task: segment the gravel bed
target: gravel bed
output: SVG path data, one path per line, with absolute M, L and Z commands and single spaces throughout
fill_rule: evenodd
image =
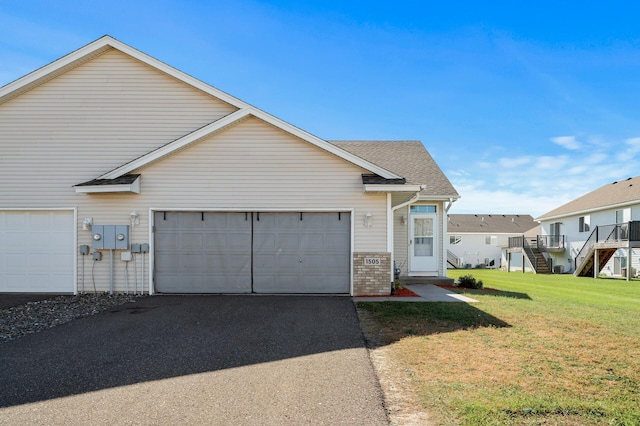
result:
M 90 316 L 128 302 L 132 302 L 143 296 L 137 295 L 115 294 L 81 294 L 72 296 L 62 295 L 43 300 L 29 302 L 25 304 L 4 309 L 0 309 L 0 343 L 21 337 L 28 334 L 34 333 L 57 326 L 81 317 Z

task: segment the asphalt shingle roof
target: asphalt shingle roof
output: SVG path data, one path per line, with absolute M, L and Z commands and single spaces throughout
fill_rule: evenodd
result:
M 141 174 L 127 174 L 114 179 L 96 179 L 75 185 L 76 187 L 85 186 L 97 186 L 120 185 L 128 185 L 133 183 Z
M 427 195 L 457 198 L 460 196 L 448 179 L 420 141 L 327 141 L 330 143 L 365 160 L 392 172 L 406 179 L 408 184 L 426 184 L 426 189 L 421 193 Z
M 496 233 L 523 234 L 539 225 L 531 215 L 525 215 L 477 214 L 448 214 L 447 232 L 453 234 L 457 232 L 462 233 Z
M 562 216 L 566 216 L 580 212 L 600 209 L 615 205 L 638 201 L 640 202 L 640 176 L 637 176 L 605 185 L 542 215 L 537 220 Z

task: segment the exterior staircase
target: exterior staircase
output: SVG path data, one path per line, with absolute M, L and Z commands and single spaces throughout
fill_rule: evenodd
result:
M 461 266 L 461 261 L 459 257 L 449 250 L 447 250 L 447 263 L 453 267 L 455 269 L 460 268 Z
M 594 276 L 595 252 L 596 248 L 595 247 L 591 247 L 584 260 L 578 267 L 574 273 L 575 276 L 592 277 Z M 602 270 L 608 262 L 618 249 L 614 247 L 612 248 L 606 248 L 598 250 L 598 262 L 599 266 L 598 270 Z
M 623 248 L 629 249 L 640 246 L 640 221 L 630 221 L 632 222 L 617 224 L 596 226 L 587 240 L 575 258 L 575 269 L 574 276 L 594 277 L 595 273 L 595 259 L 597 252 L 598 264 L 598 271 L 602 270 L 618 249 Z
M 544 253 L 539 249 L 537 245 L 531 244 L 525 241 L 523 246 L 524 252 L 530 263 L 535 274 L 552 274 L 550 263 Z

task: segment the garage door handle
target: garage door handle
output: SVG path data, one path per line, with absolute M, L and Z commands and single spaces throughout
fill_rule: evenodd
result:
M 299 263 L 302 263 L 302 258 L 299 258 Z

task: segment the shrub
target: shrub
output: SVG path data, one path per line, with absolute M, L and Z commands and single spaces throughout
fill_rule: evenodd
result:
M 483 284 L 482 280 L 476 280 L 472 275 L 468 274 L 463 276 L 459 277 L 458 281 L 458 285 L 461 287 L 472 289 L 481 289 L 483 288 Z

